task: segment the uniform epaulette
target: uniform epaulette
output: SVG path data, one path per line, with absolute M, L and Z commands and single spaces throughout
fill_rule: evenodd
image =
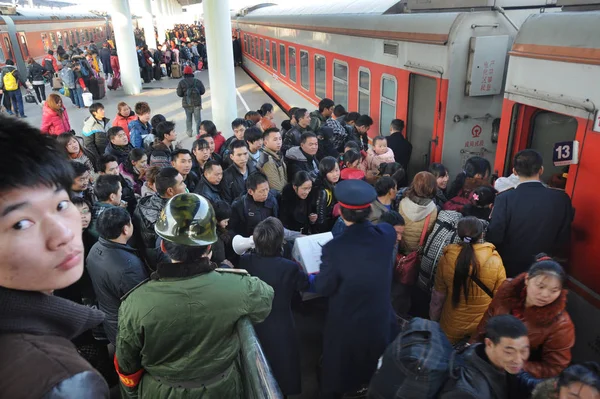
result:
M 244 269 L 223 268 L 216 268 L 215 271 L 220 272 L 226 273 L 230 273 L 242 275 L 249 275 L 249 273 Z
M 121 297 L 121 302 L 122 302 L 134 291 L 138 288 L 146 283 L 152 279 L 148 278 L 147 278 L 135 286 Z

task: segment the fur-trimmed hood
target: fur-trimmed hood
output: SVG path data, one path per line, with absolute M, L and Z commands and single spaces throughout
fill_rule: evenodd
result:
M 506 304 L 509 309 L 515 309 L 523 313 L 524 319 L 538 326 L 547 326 L 553 323 L 556 319 L 565 309 L 567 301 L 567 290 L 563 289 L 559 297 L 552 303 L 543 307 L 532 306 L 534 307 L 525 308 L 526 289 L 525 282 L 527 273 L 523 273 L 511 280 L 507 280 L 500 288 L 497 294 L 499 300 Z

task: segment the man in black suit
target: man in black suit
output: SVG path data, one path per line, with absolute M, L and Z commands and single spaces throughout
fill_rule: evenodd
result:
M 390 136 L 386 136 L 388 147 L 392 149 L 394 156 L 396 162 L 401 164 L 405 171 L 407 170 L 412 151 L 412 144 L 403 136 L 403 132 L 405 125 L 403 120 L 395 119 L 391 122 L 390 129 Z
M 571 225 L 574 213 L 569 196 L 562 190 L 547 188 L 541 183 L 540 178 L 543 172 L 543 161 L 541 156 L 536 150 L 528 149 L 516 154 L 513 163 L 513 173 L 519 177 L 519 184 L 515 189 L 506 191 L 497 196 L 486 238 L 490 242 L 496 246 L 504 262 L 507 277 L 513 277 L 527 270 L 534 260 L 535 255 L 542 252 L 555 256 L 567 256 L 570 242 Z

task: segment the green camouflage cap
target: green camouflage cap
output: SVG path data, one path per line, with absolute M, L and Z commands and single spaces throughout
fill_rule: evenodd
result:
M 155 230 L 157 234 L 165 240 L 173 243 L 190 246 L 206 246 L 214 243 L 217 241 L 215 213 L 212 206 L 207 199 L 197 194 L 191 193 L 184 193 L 175 196 L 169 200 L 162 211 L 155 225 Z

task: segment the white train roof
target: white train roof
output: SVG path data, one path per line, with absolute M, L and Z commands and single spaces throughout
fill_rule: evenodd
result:
M 565 47 L 594 48 L 600 48 L 600 11 L 589 11 L 587 12 L 573 12 L 551 13 L 534 14 L 529 17 L 522 26 L 515 40 L 515 44 L 530 44 Z
M 49 20 L 63 20 L 86 19 L 95 19 L 102 20 L 105 19 L 93 13 L 85 12 L 76 12 L 53 9 L 36 9 L 22 8 L 18 7 L 16 15 L 10 15 L 13 20 L 42 20 L 40 21 Z
M 292 5 L 276 5 L 260 8 L 253 11 L 247 15 L 259 16 L 292 15 L 290 16 L 333 14 L 377 14 L 381 15 L 393 7 L 403 2 L 400 0 L 356 0 L 334 1 L 321 1 L 317 2 L 313 0 L 300 2 Z

